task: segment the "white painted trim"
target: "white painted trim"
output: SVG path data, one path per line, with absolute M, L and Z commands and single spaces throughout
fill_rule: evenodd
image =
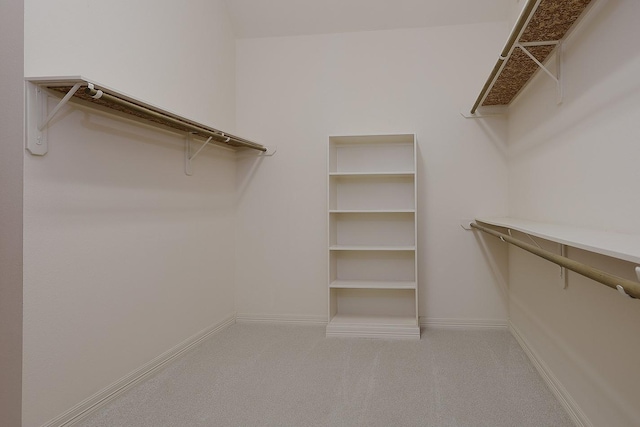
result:
M 516 339 L 543 379 L 552 392 L 565 409 L 572 420 L 578 427 L 593 427 L 593 425 L 572 397 L 542 359 L 537 354 L 534 350 L 511 321 L 509 321 L 509 330 Z
M 260 314 L 238 313 L 236 316 L 236 323 L 255 323 L 278 324 L 289 324 L 312 325 L 318 325 L 327 326 L 327 318 L 323 315 L 305 315 L 283 314 Z
M 472 329 L 476 330 L 481 329 L 489 329 L 493 330 L 498 329 L 507 329 L 508 325 L 507 320 L 495 319 L 467 319 L 445 318 L 432 318 L 420 317 L 420 326 L 433 329 Z
M 197 333 L 129 374 L 86 399 L 66 412 L 46 423 L 41 427 L 66 427 L 74 425 L 142 381 L 194 348 L 213 335 L 234 324 L 236 316 L 233 314 L 225 319 Z
M 416 326 L 408 326 L 404 327 L 377 325 L 348 325 L 329 325 L 326 330 L 326 337 L 357 338 L 395 339 L 411 339 L 420 340 L 420 328 Z

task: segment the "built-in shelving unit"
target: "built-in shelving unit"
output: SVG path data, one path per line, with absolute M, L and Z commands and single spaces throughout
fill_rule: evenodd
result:
M 326 336 L 382 337 L 387 338 L 420 338 L 417 299 L 416 160 L 415 134 L 398 135 L 344 136 L 330 137 L 328 151 L 328 188 L 329 316 Z
M 523 9 L 496 63 L 469 114 L 463 113 L 466 117 L 473 117 L 479 107 L 506 106 L 512 102 L 540 68 L 555 80 L 558 87 L 558 101 L 562 101 L 562 92 L 561 57 L 557 58 L 555 72 L 548 70 L 544 64 L 552 53 L 560 54 L 562 49 L 561 44 L 591 4 L 593 0 L 528 0 Z
M 507 217 L 499 218 L 477 218 L 476 221 L 487 224 L 521 232 L 561 244 L 612 257 L 635 263 L 640 265 L 640 234 L 626 233 L 620 233 L 589 229 L 565 225 L 533 221 Z

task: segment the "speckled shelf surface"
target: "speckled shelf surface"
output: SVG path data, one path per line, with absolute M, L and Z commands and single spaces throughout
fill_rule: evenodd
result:
M 591 0 L 542 0 L 530 20 L 517 42 L 522 43 L 557 41 L 563 39 L 571 28 L 591 2 Z M 508 59 L 505 65 L 482 104 L 482 106 L 508 105 L 528 82 L 539 68 L 534 61 L 517 47 Z M 555 48 L 555 45 L 546 45 L 544 46 L 531 46 L 527 48 L 532 55 L 543 64 Z

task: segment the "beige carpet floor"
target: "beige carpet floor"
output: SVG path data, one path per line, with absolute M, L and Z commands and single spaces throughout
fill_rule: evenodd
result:
M 325 339 L 323 327 L 249 324 L 236 324 L 216 335 L 145 382 L 140 384 L 78 424 L 83 427 L 148 426 L 333 426 L 534 427 L 572 427 L 573 423 L 547 387 L 514 338 L 505 330 L 482 331 L 423 330 L 421 341 L 402 341 L 338 338 Z

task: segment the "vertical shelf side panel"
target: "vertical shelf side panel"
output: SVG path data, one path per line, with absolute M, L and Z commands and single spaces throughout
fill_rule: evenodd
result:
M 416 284 L 416 288 L 414 292 L 415 306 L 415 316 L 417 325 L 420 326 L 419 315 L 419 283 L 420 285 L 418 270 L 419 251 L 418 238 L 418 219 L 420 218 L 418 214 L 418 159 L 418 144 L 417 137 L 414 133 L 413 138 L 413 165 L 415 173 L 413 177 L 414 181 L 414 217 L 413 215 L 414 223 L 414 239 L 415 243 L 414 264 L 414 272 Z

